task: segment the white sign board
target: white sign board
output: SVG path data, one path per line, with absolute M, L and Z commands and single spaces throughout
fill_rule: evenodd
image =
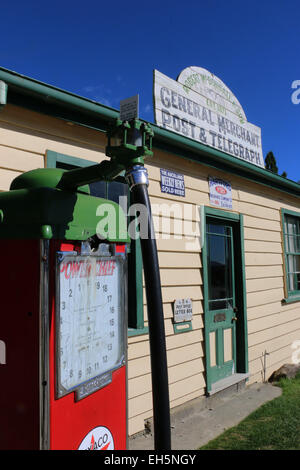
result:
M 247 121 L 246 116 L 238 100 L 224 83 L 211 73 L 201 67 L 188 67 L 181 72 L 177 80 L 173 80 L 156 70 L 154 72 L 154 107 L 155 121 L 157 125 L 197 141 L 203 144 L 236 157 L 250 163 L 264 168 L 264 164 L 261 139 L 261 129 Z
M 129 121 L 133 119 L 138 118 L 139 106 L 139 95 L 135 95 L 135 96 L 120 101 L 120 119 L 123 121 Z
M 210 204 L 219 208 L 232 209 L 232 191 L 231 184 L 223 180 L 216 178 L 209 177 L 209 186 Z
M 182 299 L 176 299 L 174 302 L 174 322 L 177 323 L 187 321 L 191 321 L 192 319 L 192 300 L 189 298 L 186 298 Z
M 58 396 L 61 396 L 75 389 L 79 386 L 119 366 L 122 360 L 123 350 L 123 327 L 124 323 L 121 299 L 122 265 L 120 260 L 115 258 L 105 258 L 97 256 L 81 256 L 73 254 L 60 255 L 57 272 L 57 350 Z

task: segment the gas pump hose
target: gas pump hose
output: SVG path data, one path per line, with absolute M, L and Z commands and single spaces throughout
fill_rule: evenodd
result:
M 170 408 L 169 401 L 168 373 L 163 309 L 159 265 L 150 204 L 148 193 L 148 177 L 146 168 L 141 164 L 137 164 L 127 170 L 126 178 L 132 194 L 133 203 L 142 205 L 146 208 L 148 236 L 140 237 L 145 281 L 149 329 L 149 337 L 151 361 L 154 431 L 154 438 L 155 450 L 171 450 Z M 124 169 L 124 165 L 118 163 L 116 159 L 112 161 L 103 161 L 99 164 L 84 168 L 70 170 L 64 173 L 58 186 L 62 189 L 73 189 L 85 184 L 103 179 L 111 180 Z
M 169 399 L 168 374 L 163 308 L 159 266 L 156 242 L 151 211 L 151 207 L 148 192 L 148 181 L 147 170 L 141 165 L 136 165 L 126 173 L 127 180 L 131 191 L 134 204 L 142 204 L 146 209 L 147 215 L 148 237 L 140 237 L 146 291 L 149 331 L 152 377 L 153 412 L 154 428 L 154 442 L 155 450 L 171 450 L 171 444 L 170 410 Z

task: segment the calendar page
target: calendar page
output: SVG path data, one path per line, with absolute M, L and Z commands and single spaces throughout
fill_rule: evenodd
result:
M 123 271 L 123 263 L 119 258 L 61 253 L 58 255 L 57 276 L 57 392 L 58 396 L 63 396 L 79 386 L 120 366 L 124 358 L 124 342 L 123 338 L 124 318 L 122 295 L 124 286 Z

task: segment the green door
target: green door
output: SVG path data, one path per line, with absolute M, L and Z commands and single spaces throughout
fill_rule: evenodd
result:
M 207 278 L 205 324 L 206 328 L 206 337 L 209 342 L 209 347 L 206 348 L 209 355 L 209 360 L 207 364 L 210 385 L 229 376 L 237 372 L 236 363 L 236 332 L 237 310 L 236 288 L 235 271 L 235 253 L 233 224 L 229 221 L 224 221 L 207 216 L 206 225 L 206 272 Z

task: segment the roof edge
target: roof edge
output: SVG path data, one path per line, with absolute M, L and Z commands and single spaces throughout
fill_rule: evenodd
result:
M 232 171 L 240 176 L 288 193 L 298 197 L 300 196 L 300 184 L 271 172 L 265 169 L 249 163 L 213 148 L 171 131 L 160 127 L 155 124 L 151 123 L 154 133 L 154 141 L 153 146 L 159 148 L 169 151 L 166 147 L 183 157 L 211 167 Z M 110 122 L 119 117 L 119 111 L 92 100 L 83 97 L 25 76 L 13 71 L 0 67 L 0 79 L 8 84 L 8 103 L 9 101 L 9 90 L 10 88 L 22 95 L 31 95 L 42 102 L 59 107 L 68 108 L 70 111 L 75 109 L 84 115 L 89 115 L 95 119 L 104 120 Z M 77 117 L 76 123 L 80 124 Z

